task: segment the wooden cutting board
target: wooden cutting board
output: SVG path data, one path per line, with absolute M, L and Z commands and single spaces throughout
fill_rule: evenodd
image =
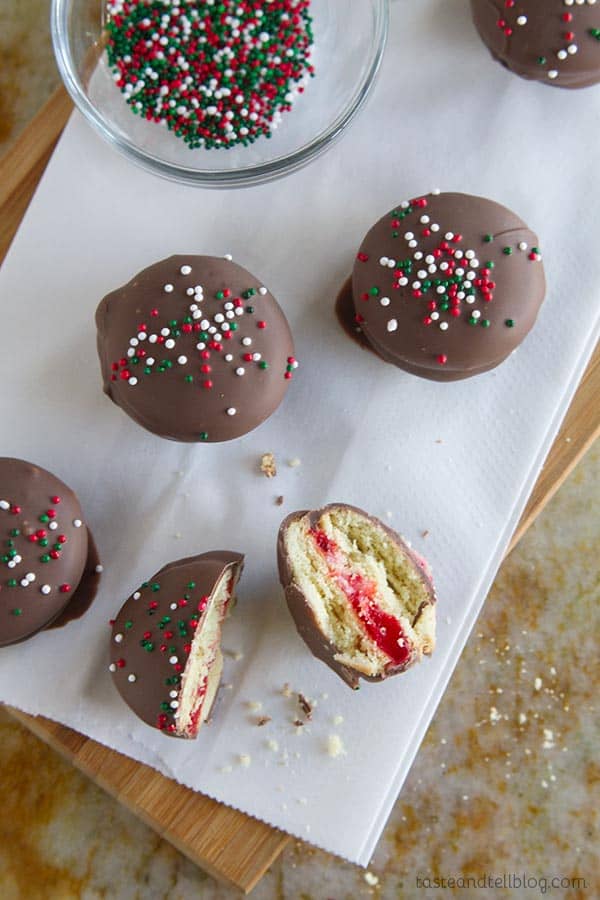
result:
M 287 835 L 180 785 L 155 771 L 54 722 L 10 709 L 13 716 L 131 810 L 199 866 L 218 879 L 249 893 L 291 839 Z M 72 109 L 72 104 L 63 88 L 59 88 L 0 163 L 0 263 L 4 257 Z M 600 432 L 600 351 L 597 347 L 510 544 L 512 549 L 566 478 Z

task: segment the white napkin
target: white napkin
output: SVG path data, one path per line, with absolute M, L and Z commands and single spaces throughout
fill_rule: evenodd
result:
M 381 77 L 368 108 L 341 142 L 318 162 L 282 182 L 228 193 L 193 190 L 159 180 L 129 165 L 73 115 L 0 274 L 0 451 L 37 462 L 67 481 L 78 493 L 106 568 L 98 599 L 83 619 L 0 652 L 0 699 L 56 719 L 188 785 L 353 861 L 367 862 L 474 621 L 594 345 L 598 329 L 598 188 L 596 166 L 600 88 L 573 93 L 521 81 L 493 63 L 470 25 L 468 5 L 460 0 L 395 5 L 391 38 Z M 455 384 L 432 383 L 404 374 L 356 347 L 338 328 L 332 305 L 367 228 L 398 201 L 438 187 L 490 196 L 512 208 L 539 233 L 549 284 L 549 294 L 536 328 L 515 355 L 495 372 Z M 269 285 L 290 319 L 301 365 L 281 409 L 259 430 L 232 444 L 183 446 L 146 434 L 103 396 L 95 347 L 94 312 L 100 297 L 155 260 L 183 251 L 232 255 Z M 438 647 L 433 657 L 401 677 L 353 693 L 310 653 L 296 634 L 276 574 L 275 538 L 283 514 L 337 500 L 358 504 L 400 530 L 432 563 L 439 594 Z M 246 552 L 247 562 L 235 613 L 226 626 L 224 645 L 243 657 L 229 657 L 217 714 L 195 743 L 172 740 L 136 720 L 115 691 L 108 670 L 109 619 L 136 586 L 170 560 L 221 546 Z M 312 722 L 295 732 L 296 700 L 281 695 L 284 683 L 317 701 Z M 274 481 L 256 471 L 265 451 L 275 452 L 280 470 Z M 340 736 L 346 752 L 334 759 L 326 750 L 330 735 Z M 254 724 L 262 714 L 273 717 L 264 728 Z

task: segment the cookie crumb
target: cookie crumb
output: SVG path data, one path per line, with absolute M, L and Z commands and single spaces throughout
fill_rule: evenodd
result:
M 259 718 L 257 722 L 257 726 L 260 727 L 264 726 L 273 720 L 270 716 L 263 716 Z
M 262 710 L 262 702 L 258 701 L 248 701 L 246 705 L 249 710 L 255 712 Z
M 279 749 L 279 745 L 277 741 L 273 739 L 269 739 L 271 740 L 267 741 L 267 748 L 273 752 L 277 752 Z
M 260 465 L 260 470 L 265 477 L 270 478 L 275 477 L 277 473 L 276 462 L 273 453 L 269 452 L 262 455 Z
M 327 742 L 327 752 L 330 757 L 335 758 L 339 757 L 341 755 L 345 755 L 346 751 L 342 739 L 336 734 L 328 735 Z
M 428 529 L 424 529 L 426 530 L 422 531 L 421 536 L 424 540 L 425 539 L 429 536 L 430 532 Z
M 304 714 L 308 720 L 312 720 L 313 705 L 307 700 L 303 694 L 299 693 L 298 696 L 298 702 Z
M 224 774 L 228 774 L 232 772 L 232 766 L 228 765 L 220 767 L 220 772 Z
M 334 716 L 332 721 L 335 726 L 337 726 L 341 725 L 344 721 L 344 717 L 341 715 L 337 715 L 335 716 Z
M 534 681 L 534 690 L 536 691 L 540 691 L 542 687 L 542 680 L 540 677 L 536 677 Z
M 287 698 L 291 697 L 293 693 L 288 682 L 283 685 L 282 691 L 282 695 Z
M 249 767 L 251 763 L 251 756 L 247 754 L 240 754 L 238 758 L 238 760 L 241 766 L 245 767 Z
M 276 505 L 279 506 L 283 505 L 284 501 L 284 496 L 282 495 L 280 495 L 276 497 L 275 502 Z
M 293 725 L 298 729 L 303 727 L 304 723 L 304 722 L 298 719 L 297 719 L 293 721 Z
M 363 875 L 365 881 L 369 886 L 374 887 L 379 884 L 379 878 L 374 874 L 368 871 Z
M 288 466 L 292 468 L 295 468 L 300 466 L 301 465 L 301 461 L 299 458 L 295 457 L 288 460 Z

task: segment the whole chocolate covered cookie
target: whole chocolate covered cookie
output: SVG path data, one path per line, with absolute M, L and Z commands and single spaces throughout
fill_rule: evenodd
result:
M 301 511 L 288 516 L 281 525 L 278 538 L 278 556 L 279 574 L 289 608 L 298 630 L 312 652 L 354 689 L 358 689 L 360 677 L 375 682 L 402 672 L 433 651 L 435 643 L 435 591 L 427 564 L 415 554 L 399 536 L 377 519 L 354 507 L 343 504 L 332 504 L 316 511 Z
M 213 551 L 168 564 L 137 589 L 125 603 L 113 623 L 110 668 L 118 691 L 136 715 L 146 723 L 173 737 L 195 738 L 202 724 L 209 716 L 220 680 L 222 668 L 220 645 L 222 621 L 233 603 L 235 588 L 243 567 L 243 555 L 228 551 Z
M 48 471 L 23 460 L 1 457 L 0 466 L 0 646 L 16 643 L 29 637 L 57 620 L 70 604 L 79 602 L 85 608 L 95 592 L 101 569 L 98 559 L 91 557 L 93 542 L 86 526 L 78 499 L 70 488 Z M 87 598 L 77 597 L 77 589 L 86 581 Z
M 282 400 L 297 364 L 289 325 L 278 303 L 260 281 L 228 258 L 186 255 L 172 256 L 140 272 L 134 279 L 102 300 L 96 312 L 98 347 L 105 393 L 135 421 L 157 435 L 184 442 L 220 442 L 237 438 L 258 426 L 274 412 Z
M 356 319 L 370 345 L 382 358 L 411 373 L 439 381 L 463 379 L 493 369 L 510 355 L 532 328 L 545 295 L 545 278 L 537 237 L 516 214 L 493 201 L 465 194 L 438 192 L 400 203 L 370 230 L 360 247 L 353 270 L 352 289 Z
M 482 39 L 496 59 L 519 76 L 559 87 L 578 88 L 592 85 L 600 82 L 600 4 L 593 0 L 471 0 L 473 19 Z

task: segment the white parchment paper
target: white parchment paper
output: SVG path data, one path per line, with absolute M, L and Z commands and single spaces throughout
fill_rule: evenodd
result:
M 33 460 L 65 479 L 78 493 L 106 566 L 102 589 L 85 618 L 0 652 L 0 698 L 25 710 L 54 718 L 190 786 L 354 861 L 367 862 L 473 623 L 597 337 L 599 268 L 597 146 L 600 88 L 574 93 L 523 82 L 492 63 L 469 23 L 468 4 L 459 0 L 421 0 L 395 5 L 392 32 L 382 76 L 368 108 L 342 142 L 310 168 L 269 186 L 227 193 L 196 191 L 161 181 L 130 166 L 73 115 L 0 274 L 0 452 Z M 366 229 L 398 201 L 436 187 L 491 196 L 515 210 L 539 233 L 550 290 L 536 329 L 512 358 L 493 373 L 450 385 L 425 382 L 386 365 L 348 340 L 336 323 L 332 304 Z M 293 327 L 301 366 L 281 409 L 259 430 L 232 444 L 188 447 L 161 440 L 142 431 L 102 395 L 93 314 L 100 297 L 158 258 L 183 252 L 228 254 L 262 278 L 279 299 Z M 405 675 L 354 694 L 310 654 L 296 634 L 277 583 L 275 536 L 283 514 L 335 500 L 352 502 L 386 519 L 425 553 L 434 568 L 439 596 L 438 647 L 434 657 Z M 248 558 L 237 609 L 225 629 L 224 646 L 242 657 L 229 656 L 216 717 L 195 742 L 170 740 L 136 720 L 117 695 L 108 672 L 109 619 L 138 584 L 169 560 L 220 546 L 241 550 Z M 318 702 L 312 722 L 296 735 L 294 702 L 280 693 L 285 682 Z M 276 453 L 280 472 L 272 482 L 256 471 L 264 451 Z M 325 747 L 330 734 L 341 736 L 346 753 L 331 759 Z M 273 717 L 267 727 L 255 727 L 259 713 Z

